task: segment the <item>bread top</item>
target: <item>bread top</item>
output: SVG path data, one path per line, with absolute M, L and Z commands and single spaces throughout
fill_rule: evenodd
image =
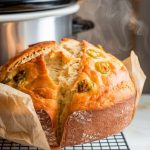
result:
M 31 95 L 36 110 L 37 109 L 44 109 L 48 113 L 52 120 L 53 124 L 60 124 L 59 127 L 57 125 L 58 130 L 62 130 L 62 125 L 65 121 L 68 115 L 76 111 L 83 110 L 87 110 L 104 109 L 118 103 L 135 96 L 136 92 L 132 81 L 126 68 L 122 62 L 110 54 L 104 51 L 104 50 L 101 46 L 97 47 L 91 44 L 86 41 L 80 41 L 64 38 L 58 45 L 55 41 L 47 42 L 43 42 L 36 44 L 30 46 L 29 48 L 19 55 L 11 59 L 6 65 L 2 66 L 0 76 L 0 82 L 7 84 L 13 87 L 23 91 Z
M 73 99 L 72 99 L 70 108 L 72 113 L 73 112 L 79 110 L 101 109 L 103 109 L 107 107 L 110 107 L 116 103 L 118 103 L 132 97 L 133 96 L 135 96 L 136 91 L 133 83 L 125 66 L 122 62 L 112 55 L 108 53 L 105 52 L 102 47 L 96 47 L 89 43 L 83 40 L 82 44 L 85 52 L 84 57 L 82 60 L 82 70 L 73 86 L 73 91 L 75 87 L 77 90 L 73 96 Z

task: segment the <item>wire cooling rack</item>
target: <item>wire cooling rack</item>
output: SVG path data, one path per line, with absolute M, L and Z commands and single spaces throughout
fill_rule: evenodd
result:
M 94 142 L 81 145 L 79 145 L 71 147 L 67 147 L 61 150 L 130 150 L 125 138 L 123 134 L 124 133 L 119 133 L 119 134 L 111 136 L 105 139 L 98 141 L 96 141 Z M 4 139 L 0 139 L 0 150 L 41 150 L 43 149 L 35 148 L 36 147 L 23 146 L 19 144 L 8 141 Z

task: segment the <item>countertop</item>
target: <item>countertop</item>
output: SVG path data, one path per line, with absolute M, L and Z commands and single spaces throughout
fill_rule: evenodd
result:
M 150 150 L 150 94 L 148 95 L 142 95 L 142 96 L 139 103 L 138 108 L 136 112 L 133 120 L 131 124 L 124 130 L 124 134 L 128 144 L 131 150 Z

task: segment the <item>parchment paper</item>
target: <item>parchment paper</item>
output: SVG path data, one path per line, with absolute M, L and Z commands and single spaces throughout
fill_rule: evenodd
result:
M 6 85 L 0 83 L 0 137 L 19 143 L 26 145 L 30 145 L 43 148 L 43 149 L 50 150 L 48 143 L 43 130 L 42 129 L 41 125 L 34 109 L 31 97 L 28 95 L 13 88 Z M 141 68 L 137 57 L 133 51 L 132 50 L 130 57 L 125 60 L 124 63 L 125 64 L 134 83 L 137 93 L 135 103 L 135 111 L 138 104 L 143 88 L 146 77 Z
M 30 96 L 24 93 L 6 85 L 0 83 L 0 137 L 25 145 L 30 145 L 42 148 L 48 150 L 50 150 L 50 148 L 38 118 L 34 108 L 33 105 L 32 100 Z
M 129 57 L 122 62 L 125 64 L 125 65 L 129 73 L 131 78 L 134 83 L 136 90 L 136 96 L 135 105 L 134 114 L 135 112 L 135 111 L 139 102 L 143 89 L 146 78 L 146 77 L 141 67 L 140 68 L 140 64 L 137 56 L 134 52 L 135 51 L 131 51 L 130 57 Z

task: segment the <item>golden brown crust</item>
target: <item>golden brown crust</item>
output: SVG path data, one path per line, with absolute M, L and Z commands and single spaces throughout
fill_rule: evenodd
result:
M 78 92 L 74 93 L 69 109 L 70 113 L 72 113 L 76 111 L 83 110 L 102 109 L 115 105 L 115 103 L 122 101 L 131 97 L 136 94 L 135 93 L 135 89 L 127 70 L 125 66 L 118 60 L 113 56 L 108 54 L 107 53 L 100 50 L 93 45 L 91 44 L 86 41 L 81 41 L 81 45 L 83 52 L 81 61 L 81 65 L 78 76 L 72 89 L 76 88 L 79 82 L 81 82 L 85 80 L 87 80 L 93 84 L 93 88 L 90 91 L 86 92 Z M 110 71 L 107 73 L 103 73 L 96 69 L 95 66 L 96 63 L 100 63 L 103 62 L 104 64 L 108 64 L 109 66 Z M 101 55 L 97 58 L 93 57 L 95 55 L 89 55 L 88 50 L 92 50 L 92 52 L 97 54 L 97 50 Z
M 72 113 L 68 118 L 65 124 L 64 129 L 63 135 L 61 143 L 61 147 L 71 146 L 89 142 L 99 140 L 114 134 L 118 133 L 123 130 L 126 126 L 128 126 L 132 119 L 132 117 L 134 110 L 135 96 L 132 96 L 132 97 L 114 105 L 108 108 L 99 110 L 79 111 Z
M 36 53 L 40 53 L 40 54 L 46 50 L 50 50 L 54 48 L 56 46 L 56 42 L 54 41 L 45 41 L 47 42 L 43 42 L 31 45 L 31 46 L 21 53 L 20 53 L 16 56 L 10 59 L 6 65 L 4 65 L 0 71 L 1 71 L 0 81 L 4 79 L 7 74 L 7 72 L 9 72 L 14 68 L 15 68 L 19 65 L 26 62 L 26 60 L 28 61 L 34 58 L 34 57 L 38 57 L 34 55 L 36 55 Z

